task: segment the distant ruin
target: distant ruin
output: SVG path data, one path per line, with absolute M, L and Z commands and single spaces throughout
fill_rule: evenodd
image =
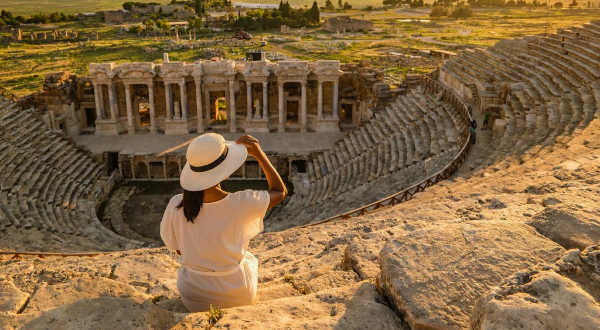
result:
M 351 18 L 348 16 L 339 16 L 327 19 L 323 27 L 325 31 L 335 33 L 357 32 L 361 31 L 365 32 L 373 29 L 373 25 L 372 21 L 367 20 L 362 20 Z

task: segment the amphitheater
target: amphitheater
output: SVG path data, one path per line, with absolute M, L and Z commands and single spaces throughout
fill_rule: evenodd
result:
M 44 91 L 18 101 L 7 94 L 0 100 L 0 329 L 181 329 L 200 328 L 265 329 L 600 329 L 600 53 L 600 20 L 552 33 L 500 41 L 494 47 L 465 50 L 444 62 L 438 70 L 395 89 L 381 83 L 381 75 L 365 67 L 342 65 L 335 61 L 225 61 L 188 63 L 170 62 L 91 65 L 89 78 L 62 73 L 47 79 Z M 152 238 L 128 224 L 123 207 L 136 194 L 130 183 L 165 184 L 177 179 L 184 159 L 182 145 L 197 133 L 214 130 L 232 138 L 248 132 L 260 138 L 268 154 L 294 190 L 291 196 L 265 218 L 266 232 L 251 240 L 250 251 L 260 259 L 259 300 L 255 305 L 225 309 L 218 313 L 189 313 L 181 303 L 176 286 L 177 258 Z M 264 179 L 256 163 L 249 160 L 230 180 L 241 182 Z M 472 119 L 479 123 L 476 130 L 469 129 Z

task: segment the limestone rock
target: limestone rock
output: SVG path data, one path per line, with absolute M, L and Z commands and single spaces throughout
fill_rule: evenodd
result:
M 600 241 L 600 224 L 591 218 L 587 218 L 583 216 L 579 216 L 561 209 L 551 208 L 546 208 L 541 212 L 536 214 L 528 224 L 536 228 L 538 232 L 568 249 L 573 248 L 583 249 Z
M 560 203 L 560 200 L 559 200 L 555 198 L 549 197 L 551 198 L 547 198 L 542 201 L 542 205 L 545 207 L 546 207 L 558 204 Z
M 381 265 L 380 285 L 388 297 L 405 316 L 405 319 L 413 329 L 455 329 L 467 327 L 473 307 L 477 299 L 491 287 L 500 283 L 506 277 L 521 269 L 538 264 L 553 261 L 563 253 L 564 249 L 555 243 L 539 235 L 529 226 L 515 222 L 501 221 L 470 221 L 472 222 L 441 224 L 396 237 L 383 248 L 379 257 Z
M 154 296 L 163 295 L 172 299 L 180 295 L 176 286 L 178 265 L 176 261 L 172 258 L 166 258 L 160 255 L 146 254 L 141 254 L 119 259 L 115 263 L 113 275 L 114 279 L 128 283 L 139 288 L 143 288 L 146 293 Z M 145 283 L 145 286 L 140 286 L 139 283 Z
M 23 292 L 16 287 L 12 281 L 5 279 L 0 278 L 0 312 L 8 312 L 15 313 L 19 311 L 24 305 L 29 298 L 28 294 Z
M 600 305 L 575 282 L 552 271 L 544 271 L 531 277 L 530 282 L 515 284 L 493 291 L 484 298 L 484 302 L 478 304 L 474 313 L 476 317 L 472 329 L 490 330 L 495 329 L 502 330 L 521 329 L 600 329 Z
M 374 278 L 379 272 L 379 267 L 377 261 L 377 253 L 380 249 L 374 248 L 372 245 L 360 244 L 364 242 L 358 238 L 354 238 L 347 246 L 344 252 L 344 266 L 348 269 L 352 269 L 359 275 L 361 279 Z
M 96 279 L 82 278 L 78 278 L 53 285 L 44 285 L 33 294 L 27 307 L 24 311 L 25 313 L 47 310 L 56 307 L 72 304 L 78 301 L 83 300 L 100 297 L 117 297 L 126 298 L 134 302 L 141 303 L 150 296 L 142 294 L 131 286 L 120 282 L 101 277 Z
M 600 307 L 598 303 L 600 296 L 600 246 L 592 246 L 581 252 L 577 249 L 569 250 L 554 264 L 542 267 L 542 271 L 535 270 L 517 273 L 478 300 L 471 319 L 471 328 L 475 330 L 514 329 L 600 329 Z
M 404 329 L 400 318 L 386 305 L 373 284 L 364 281 L 352 286 L 342 288 L 326 290 L 305 296 L 291 297 L 270 301 L 249 306 L 243 306 L 224 310 L 223 317 L 212 329 L 357 329 L 379 329 L 400 330 Z M 205 326 L 208 317 L 207 313 L 195 313 L 189 315 L 174 327 L 174 329 L 182 329 L 197 328 Z
M 154 305 L 150 301 L 140 304 L 128 298 L 112 297 L 98 297 L 87 299 L 82 299 L 42 312 L 31 313 L 20 315 L 13 321 L 9 320 L 4 321 L 0 315 L 0 326 L 4 323 L 15 323 L 19 329 L 61 329 L 65 330 L 94 329 L 167 329 L 177 322 L 173 314 Z

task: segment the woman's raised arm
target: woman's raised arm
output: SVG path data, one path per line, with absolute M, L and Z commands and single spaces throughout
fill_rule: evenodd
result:
M 257 139 L 248 135 L 244 135 L 237 140 L 236 143 L 245 145 L 248 151 L 248 154 L 252 156 L 257 160 L 265 175 L 269 186 L 270 199 L 269 208 L 271 208 L 283 201 L 287 195 L 287 189 L 279 174 L 263 151 Z

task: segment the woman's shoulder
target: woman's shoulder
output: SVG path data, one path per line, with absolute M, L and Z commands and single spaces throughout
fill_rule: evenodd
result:
M 168 205 L 167 203 L 167 208 L 172 208 L 176 207 L 180 204 L 183 199 L 183 194 L 177 194 L 170 198 Z
M 243 201 L 259 201 L 270 198 L 269 197 L 269 195 L 268 191 L 264 190 L 259 190 L 245 189 L 247 190 L 242 190 L 231 194 L 231 196 L 232 200 Z

